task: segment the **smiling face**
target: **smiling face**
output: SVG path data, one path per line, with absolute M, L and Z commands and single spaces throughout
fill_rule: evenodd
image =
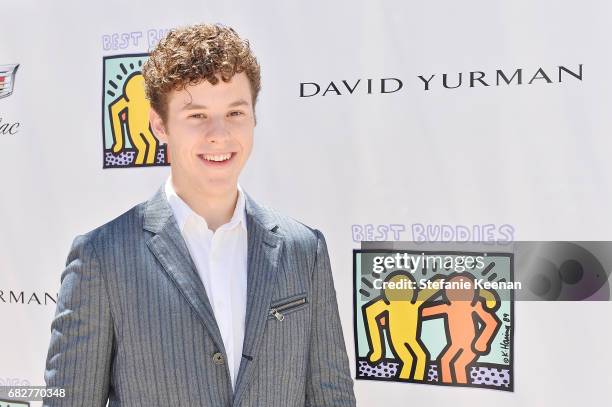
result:
M 196 85 L 188 85 L 180 91 L 173 90 L 168 96 L 167 115 L 165 124 L 159 114 L 152 109 L 150 115 L 151 126 L 158 139 L 167 143 L 170 154 L 173 182 L 177 189 L 195 191 L 209 195 L 223 194 L 236 188 L 239 175 L 251 152 L 255 122 L 250 83 L 245 73 L 234 74 L 229 82 L 219 81 L 214 85 L 207 81 L 203 81 Z

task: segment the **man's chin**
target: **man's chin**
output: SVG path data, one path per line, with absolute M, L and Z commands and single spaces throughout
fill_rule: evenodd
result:
M 200 189 L 211 192 L 224 192 L 235 189 L 237 186 L 237 177 L 233 176 L 225 175 L 225 176 L 208 173 L 204 175 L 201 174 L 195 178 L 196 182 Z

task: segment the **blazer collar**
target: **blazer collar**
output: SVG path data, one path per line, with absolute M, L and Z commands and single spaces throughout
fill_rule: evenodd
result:
M 162 184 L 151 198 L 145 202 L 144 213 L 144 221 L 143 228 L 153 233 L 159 233 L 174 216 L 166 195 L 165 184 Z M 266 230 L 275 231 L 278 225 L 274 216 L 268 209 L 258 204 L 243 188 L 244 201 L 247 224 L 247 228 L 250 223 L 254 222 Z M 178 221 L 174 218 L 174 225 L 180 230 Z
M 207 221 L 194 211 L 176 192 L 173 185 L 171 176 L 169 176 L 164 183 L 164 192 L 170 206 L 176 219 L 180 231 L 183 232 L 186 225 L 189 221 L 197 221 L 201 222 L 208 228 Z M 223 228 L 231 229 L 237 226 L 241 227 L 245 232 L 247 228 L 244 193 L 239 183 L 237 186 L 238 192 L 238 196 L 232 217 Z

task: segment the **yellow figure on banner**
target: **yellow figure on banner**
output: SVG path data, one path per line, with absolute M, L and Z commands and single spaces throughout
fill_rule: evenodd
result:
M 112 152 L 117 153 L 122 151 L 124 147 L 124 140 L 127 136 L 136 150 L 136 155 L 134 163 L 138 165 L 154 163 L 158 144 L 158 141 L 153 134 L 149 126 L 149 116 L 150 102 L 145 98 L 144 85 L 144 78 L 140 72 L 136 72 L 129 77 L 125 82 L 123 94 L 119 96 L 116 100 L 109 105 L 110 118 L 113 137 L 113 141 Z
M 385 326 L 392 352 L 402 363 L 399 378 L 423 381 L 425 376 L 426 364 L 429 358 L 428 352 L 420 339 L 420 310 L 424 302 L 441 291 L 437 289 L 423 289 L 419 290 L 415 280 L 411 275 L 403 271 L 397 271 L 390 274 L 383 283 L 383 295 L 363 305 L 364 320 L 366 324 L 366 333 L 371 350 L 368 356 L 369 363 L 376 364 L 383 358 L 383 339 L 380 333 Z M 437 280 L 440 276 L 435 276 L 431 281 Z M 414 373 L 410 375 L 414 364 Z

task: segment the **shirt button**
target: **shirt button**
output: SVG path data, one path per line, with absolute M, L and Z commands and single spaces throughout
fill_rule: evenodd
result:
M 222 365 L 224 362 L 224 358 L 222 354 L 223 353 L 217 352 L 213 354 L 213 362 L 218 365 Z

